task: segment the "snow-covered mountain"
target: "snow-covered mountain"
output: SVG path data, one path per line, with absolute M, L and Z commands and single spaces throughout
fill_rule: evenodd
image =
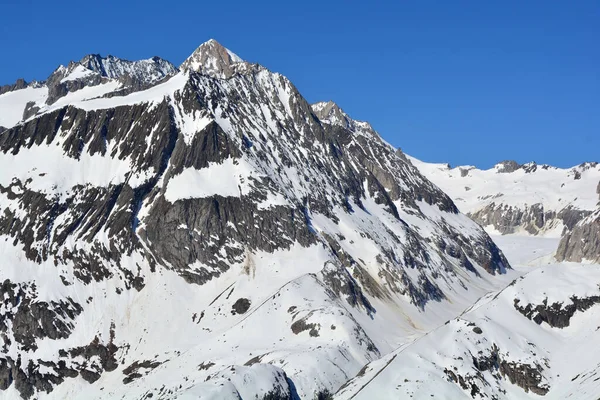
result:
M 600 183 L 600 163 L 586 163 L 567 169 L 532 163 L 520 165 L 513 161 L 505 161 L 488 170 L 480 170 L 474 167 L 462 166 L 452 168 L 447 164 L 436 164 L 422 162 L 414 158 L 410 158 L 411 162 L 426 176 L 449 195 L 455 202 L 460 210 L 466 213 L 483 226 L 502 234 L 523 232 L 531 234 L 560 235 L 564 227 L 571 229 L 577 222 L 597 208 L 600 202 L 598 190 Z
M 15 87 L 0 96 L 0 175 L 0 295 L 0 389 L 4 398 L 128 398 L 301 399 L 327 398 L 367 365 L 453 318 L 487 293 L 502 288 L 518 275 L 482 228 L 458 210 L 451 199 L 422 175 L 402 154 L 383 141 L 369 124 L 353 120 L 332 103 L 309 105 L 288 79 L 257 64 L 248 64 L 213 40 L 201 45 L 177 71 L 165 62 L 123 63 L 111 57 L 99 61 L 95 56 L 56 70 L 45 83 Z
M 173 75 L 179 71 L 174 65 L 167 61 L 156 56 L 146 60 L 133 61 L 124 60 L 110 55 L 105 58 L 95 54 L 84 57 L 78 64 L 87 69 L 108 78 L 117 79 L 125 77 L 145 83 L 154 83 L 168 76 Z
M 557 259 L 579 262 L 586 260 L 594 262 L 600 261 L 600 164 L 596 162 L 587 162 L 568 169 L 564 169 L 532 163 L 520 165 L 513 161 L 505 161 L 488 170 L 480 170 L 474 167 L 462 166 L 452 168 L 447 164 L 426 163 L 414 158 L 408 157 L 418 170 L 452 198 L 460 210 L 468 215 L 485 228 L 489 232 L 501 234 L 528 234 L 563 238 L 557 253 Z

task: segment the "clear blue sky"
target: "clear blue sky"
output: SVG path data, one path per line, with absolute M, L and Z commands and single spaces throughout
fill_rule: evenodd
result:
M 370 121 L 386 140 L 415 156 L 428 161 L 471 164 L 486 168 L 503 159 L 548 163 L 564 167 L 590 160 L 600 161 L 600 1 L 515 1 L 313 1 L 293 2 L 271 1 L 80 1 L 0 0 L 0 84 L 10 83 L 19 78 L 44 80 L 54 68 L 90 53 L 111 54 L 131 60 L 159 55 L 178 65 L 201 43 L 213 37 L 246 60 L 259 63 L 290 78 L 309 102 L 333 99 L 354 118 Z

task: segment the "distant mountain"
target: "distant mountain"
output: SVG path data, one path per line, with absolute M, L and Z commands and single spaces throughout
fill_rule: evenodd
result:
M 502 288 L 518 275 L 483 229 L 459 211 L 449 196 L 423 176 L 401 153 L 383 141 L 368 123 L 353 120 L 334 103 L 309 104 L 288 79 L 259 65 L 247 63 L 213 40 L 200 46 L 179 69 L 159 58 L 131 63 L 114 57 L 90 56 L 55 70 L 45 83 L 16 85 L 0 95 L 0 148 L 0 298 L 0 387 L 4 398 L 109 398 L 298 399 L 328 398 L 368 364 L 453 318 L 486 293 Z
M 489 231 L 504 234 L 519 233 L 559 237 L 564 237 L 557 255 L 558 259 L 579 262 L 585 259 L 592 261 L 600 261 L 600 231 L 598 227 L 598 211 L 600 207 L 600 164 L 596 162 L 589 162 L 567 169 L 532 163 L 521 165 L 513 161 L 506 161 L 498 164 L 490 170 L 480 170 L 473 167 L 463 166 L 452 168 L 446 164 L 431 164 L 410 157 L 411 162 L 429 179 L 451 196 L 460 210 L 464 212 Z M 585 243 L 581 241 L 584 237 L 589 239 Z

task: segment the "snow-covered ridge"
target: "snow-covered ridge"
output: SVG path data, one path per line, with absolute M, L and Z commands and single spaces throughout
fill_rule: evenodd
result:
M 391 149 L 395 148 L 391 144 L 387 143 L 373 128 L 368 122 L 356 120 L 352 118 L 333 101 L 329 101 L 325 102 L 318 102 L 311 105 L 311 109 L 321 122 L 334 126 L 338 126 L 351 131 L 356 135 L 360 135 L 367 138 L 371 137 L 375 137 Z
M 471 166 L 461 166 L 452 168 L 447 164 L 428 163 L 409 157 L 411 161 L 424 175 L 452 197 L 460 210 L 472 216 L 481 224 L 501 233 L 526 232 L 533 234 L 541 234 L 560 235 L 565 226 L 570 229 L 577 221 L 595 209 L 598 204 L 597 186 L 600 181 L 600 164 L 594 162 L 582 164 L 566 169 L 532 163 L 522 165 L 509 161 L 502 162 L 487 170 L 480 170 Z
M 0 127 L 11 128 L 20 122 L 49 111 L 68 105 L 90 109 L 89 103 L 80 102 L 97 98 L 115 98 L 138 92 L 147 92 L 132 97 L 119 103 L 118 101 L 111 105 L 110 101 L 102 103 L 109 107 L 130 103 L 134 98 L 139 102 L 161 100 L 153 95 L 159 93 L 152 87 L 178 74 L 179 69 L 169 62 L 157 56 L 145 60 L 131 61 L 110 55 L 104 57 L 98 54 L 90 54 L 78 61 L 58 66 L 45 82 L 22 83 L 0 95 Z M 211 39 L 200 46 L 181 66 L 182 71 L 202 73 L 219 78 L 229 77 L 236 71 L 243 71 L 250 68 L 240 57 Z
M 177 73 L 178 69 L 171 63 L 158 57 L 154 57 L 146 60 L 130 61 L 111 56 L 103 57 L 94 53 L 77 62 L 72 62 L 65 66 L 61 65 L 43 82 L 22 83 L 21 88 L 7 91 L 0 95 L 0 126 L 6 128 L 11 128 L 19 123 L 32 117 L 68 104 L 73 104 L 83 100 L 120 92 L 143 90 Z
M 23 120 L 23 114 L 28 103 L 32 102 L 41 105 L 45 104 L 48 94 L 48 88 L 44 86 L 38 88 L 32 87 L 27 87 L 23 89 L 8 92 L 0 95 L 0 126 L 7 128 L 11 128 Z
M 171 63 L 159 57 L 136 61 L 130 61 L 118 58 L 110 55 L 105 57 L 96 54 L 88 55 L 78 62 L 87 69 L 98 73 L 110 79 L 118 79 L 127 76 L 134 79 L 148 83 L 153 83 L 165 78 L 178 72 L 178 69 Z

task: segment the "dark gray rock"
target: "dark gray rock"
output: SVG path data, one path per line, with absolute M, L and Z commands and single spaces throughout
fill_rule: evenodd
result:
M 57 302 L 53 301 L 49 303 L 36 301 L 36 291 L 35 286 L 29 286 L 25 284 L 16 284 L 6 279 L 0 286 L 0 298 L 4 307 L 0 315 L 0 332 L 7 332 L 10 320 L 12 335 L 19 344 L 21 349 L 25 351 L 37 349 L 36 340 L 41 338 L 62 339 L 69 337 L 74 327 L 74 322 L 76 318 L 83 310 L 81 306 L 69 298 Z
M 549 391 L 550 387 L 545 381 L 542 374 L 544 368 L 540 365 L 536 363 L 528 364 L 515 362 L 508 359 L 508 354 L 504 354 L 494 342 L 486 351 L 479 351 L 476 355 L 472 355 L 472 363 L 476 373 L 467 373 L 461 374 L 457 370 L 447 366 L 444 371 L 449 381 L 456 383 L 464 390 L 469 392 L 474 399 L 481 391 L 480 386 L 486 386 L 491 385 L 489 381 L 485 379 L 481 372 L 490 372 L 494 380 L 499 383 L 503 378 L 522 388 L 526 393 L 530 391 L 539 395 L 544 395 Z
M 251 305 L 251 301 L 249 299 L 243 298 L 239 298 L 232 306 L 232 314 L 245 314 L 249 309 Z
M 580 262 L 584 259 L 593 262 L 600 262 L 600 208 L 593 213 L 582 220 L 569 231 L 562 236 L 555 258 L 560 261 L 567 261 Z
M 13 91 L 22 89 L 27 88 L 29 84 L 23 79 L 21 78 L 11 85 L 6 85 L 0 86 L 0 95 Z
M 511 173 L 517 170 L 522 167 L 522 165 L 513 160 L 506 160 L 501 162 L 496 165 L 497 172 L 502 173 Z
M 123 383 L 126 384 L 130 383 L 134 380 L 143 376 L 140 370 L 145 370 L 147 371 L 152 370 L 161 365 L 161 362 L 149 360 L 142 361 L 136 361 L 124 369 L 123 374 L 127 376 L 123 379 Z
M 570 231 L 576 224 L 587 216 L 591 214 L 591 211 L 577 209 L 570 206 L 566 207 L 557 213 L 551 210 L 546 211 L 542 203 L 538 203 L 522 207 L 516 207 L 501 203 L 492 202 L 483 208 L 473 213 L 468 214 L 471 218 L 482 226 L 493 225 L 495 229 L 504 234 L 510 234 L 522 229 L 531 234 L 537 234 L 547 229 L 553 228 L 554 224 L 559 221 Z
M 544 369 L 541 365 L 537 364 L 532 365 L 513 362 L 501 361 L 499 365 L 499 370 L 501 374 L 509 379 L 511 383 L 519 386 L 524 389 L 526 393 L 530 391 L 541 396 L 547 394 L 550 389 L 549 385 L 543 383 L 542 373 Z
M 114 330 L 111 329 L 111 339 L 105 346 L 97 337 L 88 345 L 71 349 L 59 351 L 60 357 L 59 361 L 30 360 L 27 365 L 22 365 L 20 356 L 16 361 L 10 357 L 0 356 L 0 390 L 6 390 L 13 384 L 23 399 L 32 398 L 36 392 L 50 393 L 56 386 L 61 384 L 68 378 L 73 378 L 80 375 L 87 381 L 91 383 L 97 380 L 104 370 L 109 371 L 116 369 L 118 365 L 115 358 L 118 348 L 112 343 L 114 339 Z M 40 373 L 40 366 L 44 366 L 46 370 L 52 370 L 48 373 Z M 66 360 L 74 367 L 67 367 Z M 75 356 L 77 361 L 72 361 Z M 83 359 L 82 363 L 78 362 Z M 96 360 L 100 360 L 99 364 Z
M 552 327 L 563 328 L 570 326 L 570 320 L 576 311 L 583 312 L 596 304 L 600 303 L 600 295 L 583 298 L 579 298 L 575 296 L 571 297 L 572 304 L 554 303 L 549 306 L 547 299 L 541 304 L 536 305 L 532 304 L 528 304 L 524 306 L 520 305 L 520 299 L 514 299 L 514 306 L 516 310 L 529 319 L 534 321 L 538 324 L 545 322 Z

